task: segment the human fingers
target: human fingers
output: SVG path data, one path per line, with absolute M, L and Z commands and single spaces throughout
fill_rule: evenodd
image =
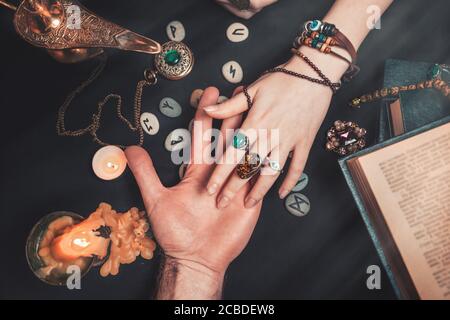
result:
M 212 161 L 211 156 L 211 142 L 212 118 L 204 111 L 204 107 L 217 102 L 219 95 L 218 89 L 214 87 L 208 87 L 204 91 L 199 103 L 194 119 L 192 134 L 191 161 L 192 164 L 189 169 L 191 173 L 197 170 L 205 170 L 210 166 Z
M 268 143 L 268 140 L 262 135 L 260 135 L 257 141 L 249 148 L 248 155 L 245 156 L 244 162 L 249 170 L 256 168 L 253 166 L 261 166 L 262 161 L 266 158 L 267 155 L 277 147 L 277 144 Z M 223 187 L 217 199 L 217 204 L 218 208 L 225 208 L 234 198 L 238 193 L 250 179 L 251 177 L 246 178 L 238 175 L 237 172 L 233 172 L 230 176 L 226 183 Z M 253 163 L 256 161 L 258 163 Z
M 248 103 L 246 95 L 242 92 L 224 102 L 220 103 L 212 104 L 204 108 L 207 113 L 212 117 L 216 119 L 224 119 L 240 114 L 248 109 Z M 248 91 L 251 96 L 254 96 L 254 89 L 249 88 Z
M 277 146 L 272 150 L 264 163 L 260 174 L 251 190 L 247 196 L 245 200 L 245 207 L 249 208 L 253 207 L 262 200 L 269 190 L 279 177 L 281 170 L 285 164 L 287 160 L 289 153 L 289 149 L 285 148 L 281 146 Z
M 138 185 L 144 202 L 147 208 L 148 213 L 150 213 L 159 196 L 165 189 L 160 180 L 149 155 L 143 148 L 136 146 L 131 146 L 124 151 L 127 158 L 128 165 L 132 172 Z
M 301 144 L 294 149 L 292 158 L 289 167 L 288 172 L 279 190 L 279 197 L 282 199 L 286 197 L 291 191 L 297 183 L 304 169 L 307 159 L 309 152 L 310 147 L 305 144 Z
M 221 131 L 220 139 L 216 151 L 216 159 L 221 157 L 227 146 L 227 144 L 231 141 L 235 131 L 242 123 L 242 113 L 223 120 L 220 131 Z M 238 86 L 240 87 L 235 88 L 234 93 L 233 91 L 232 97 L 242 92 L 243 86 Z

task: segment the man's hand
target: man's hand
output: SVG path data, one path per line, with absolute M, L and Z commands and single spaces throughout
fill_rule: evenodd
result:
M 274 3 L 279 0 L 248 0 L 249 5 L 248 9 L 240 10 L 237 6 L 232 3 L 235 1 L 223 0 L 216 0 L 219 4 L 237 16 L 241 18 L 248 19 L 260 11 L 265 7 Z M 246 3 L 247 1 L 240 0 L 240 2 Z
M 125 150 L 129 165 L 138 183 L 154 234 L 166 257 L 157 298 L 164 299 L 197 299 L 219 298 L 224 274 L 228 266 L 241 252 L 248 242 L 259 216 L 261 205 L 248 209 L 244 208 L 244 198 L 249 189 L 248 184 L 241 189 L 232 203 L 225 209 L 217 209 L 216 200 L 205 192 L 205 185 L 214 168 L 213 164 L 195 163 L 189 164 L 182 182 L 171 188 L 166 188 L 161 183 L 148 153 L 140 147 L 130 147 Z M 194 134 L 192 141 L 191 158 L 196 154 L 207 154 L 211 147 L 210 136 L 205 140 L 205 134 L 212 126 L 212 119 L 202 110 L 206 105 L 216 104 L 219 94 L 218 90 L 212 87 L 205 90 L 195 117 Z M 223 121 L 221 130 L 224 137 L 226 129 L 236 129 L 240 124 L 242 116 L 238 115 Z M 198 139 L 197 134 L 204 139 Z

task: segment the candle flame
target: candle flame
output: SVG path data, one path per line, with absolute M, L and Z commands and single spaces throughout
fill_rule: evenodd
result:
M 115 163 L 111 162 L 107 162 L 107 164 L 106 164 L 108 168 L 113 169 L 114 171 L 118 169 L 119 165 Z
M 56 19 L 52 19 L 51 24 L 53 28 L 55 28 L 59 27 L 60 23 L 61 25 L 61 20 L 57 18 Z
M 84 231 L 83 231 L 73 236 L 71 243 L 71 247 L 75 250 L 79 251 L 83 250 L 89 246 L 90 246 L 91 242 L 90 240 L 91 240 L 90 236 Z
M 73 240 L 73 244 L 75 244 L 77 246 L 85 248 L 90 245 L 90 243 L 87 239 L 83 238 L 78 238 Z

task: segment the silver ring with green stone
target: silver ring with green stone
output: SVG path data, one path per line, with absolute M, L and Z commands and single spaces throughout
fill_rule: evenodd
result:
M 188 75 L 191 71 L 193 67 L 194 63 L 194 57 L 192 52 L 187 45 L 181 42 L 174 41 L 170 41 L 163 44 L 162 47 L 161 52 L 155 56 L 155 66 L 158 72 L 166 78 L 170 80 L 178 80 Z
M 244 134 L 238 131 L 233 137 L 233 139 L 232 144 L 234 148 L 242 150 L 247 150 L 249 145 L 249 138 Z

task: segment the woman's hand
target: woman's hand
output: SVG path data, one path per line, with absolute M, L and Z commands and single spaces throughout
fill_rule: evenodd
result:
M 138 184 L 156 240 L 163 250 L 167 258 L 163 267 L 162 282 L 157 298 L 182 298 L 186 299 L 201 298 L 218 298 L 224 274 L 230 262 L 238 256 L 247 244 L 258 219 L 261 206 L 256 206 L 250 209 L 244 208 L 244 198 L 250 187 L 242 188 L 228 208 L 224 209 L 217 209 L 215 199 L 205 192 L 205 185 L 214 168 L 214 162 L 195 162 L 189 165 L 181 182 L 174 187 L 166 188 L 161 183 L 148 153 L 140 147 L 130 147 L 125 150 L 129 166 Z M 212 87 L 206 89 L 202 97 L 195 117 L 191 153 L 191 157 L 210 153 L 212 119 L 203 110 L 204 106 L 216 103 L 219 95 L 218 90 Z M 221 130 L 223 135 L 228 130 L 237 128 L 241 122 L 241 115 L 224 120 Z
M 274 3 L 278 1 L 276 0 L 248 0 L 250 6 L 249 7 L 249 8 L 245 10 L 241 10 L 235 6 L 232 2 L 233 1 L 225 0 L 216 0 L 217 4 L 218 3 L 231 12 L 237 16 L 242 18 L 247 19 L 251 18 L 252 16 L 260 11 L 265 7 Z M 241 2 L 246 2 L 247 0 L 238 0 Z
M 299 178 L 305 165 L 311 145 L 328 109 L 332 95 L 330 88 L 316 84 L 284 74 L 270 74 L 261 78 L 251 85 L 248 91 L 253 101 L 253 106 L 242 126 L 243 131 L 254 129 L 270 129 L 278 130 L 279 136 L 270 146 L 266 146 L 268 150 L 260 150 L 259 155 L 264 158 L 270 152 L 270 159 L 278 161 L 282 166 L 286 161 L 289 151 L 293 150 L 293 158 L 287 176 L 279 190 L 280 197 L 284 198 L 294 186 Z M 381 15 L 389 6 L 393 0 L 336 0 L 323 20 L 336 25 L 339 29 L 349 40 L 357 50 L 369 32 L 367 10 L 369 6 L 377 6 Z M 226 207 L 247 181 L 239 178 L 234 172 L 236 164 L 226 161 L 216 167 L 207 185 L 208 194 L 213 195 L 219 193 L 217 199 L 219 208 Z M 348 67 L 347 63 L 331 55 L 324 54 L 306 46 L 299 49 L 333 82 L 338 82 Z M 246 96 L 242 93 L 219 105 L 215 105 L 205 108 L 208 114 L 217 119 L 224 119 L 246 111 L 248 107 Z M 260 201 L 278 177 L 279 172 L 265 168 L 255 185 L 246 199 L 246 207 L 251 207 Z M 283 66 L 293 71 L 317 78 L 318 77 L 304 61 L 295 56 Z M 242 150 L 237 150 L 232 147 L 227 149 L 224 159 L 244 156 Z M 252 144 L 262 140 L 260 135 L 250 138 Z M 345 50 L 340 50 L 346 58 L 352 59 Z M 255 152 L 256 148 L 254 144 L 251 151 Z M 270 2 L 261 0 L 260 4 Z
M 291 150 L 293 151 L 292 161 L 287 175 L 279 191 L 279 197 L 284 198 L 296 184 L 304 168 L 309 152 L 319 128 L 327 112 L 333 92 L 329 87 L 281 73 L 271 73 L 262 77 L 248 87 L 248 92 L 252 99 L 253 105 L 241 127 L 240 131 L 248 136 L 250 141 L 250 153 L 258 153 L 262 160 L 267 157 L 273 161 L 277 161 L 283 167 Z M 228 159 L 240 159 L 245 155 L 243 151 L 230 146 L 224 155 L 223 159 L 214 171 L 207 185 L 209 195 L 218 194 L 217 200 L 219 209 L 226 207 L 247 183 L 248 179 L 241 179 L 235 172 L 236 162 L 225 161 Z M 348 66 L 336 58 L 324 55 L 310 48 L 302 48 L 303 52 L 334 82 L 338 81 Z M 255 184 L 245 200 L 245 207 L 250 208 L 259 203 L 279 176 L 279 172 L 273 170 L 269 167 L 264 167 Z M 245 94 L 241 93 L 231 99 L 219 105 L 210 106 L 204 109 L 212 117 L 218 119 L 225 119 L 241 113 L 249 109 Z M 295 56 L 282 67 L 317 78 L 317 74 L 299 57 Z M 267 129 L 267 134 L 260 132 L 254 130 Z

